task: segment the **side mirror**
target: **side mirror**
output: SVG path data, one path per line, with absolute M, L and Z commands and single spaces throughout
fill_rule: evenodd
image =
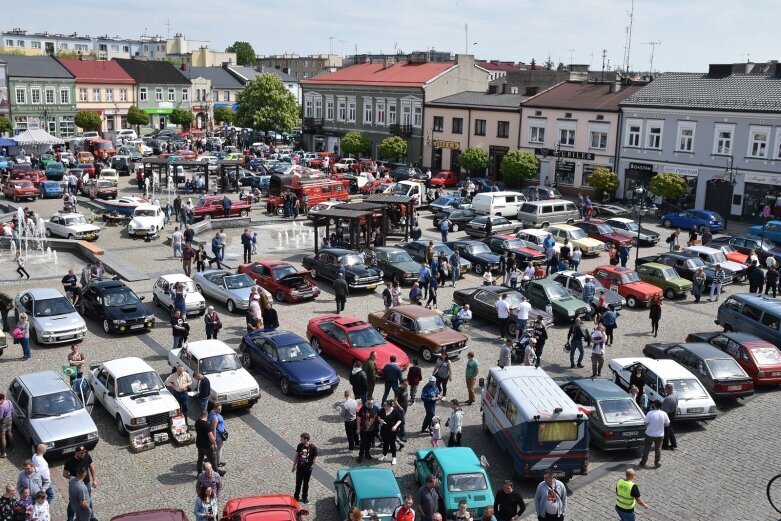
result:
M 140 296 L 139 299 L 140 301 L 144 301 L 146 297 L 144 296 Z

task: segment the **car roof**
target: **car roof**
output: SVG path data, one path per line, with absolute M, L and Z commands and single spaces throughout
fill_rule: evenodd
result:
M 633 365 L 635 363 L 641 363 L 644 367 L 665 378 L 695 378 L 693 374 L 687 369 L 675 361 L 668 359 L 660 359 L 658 360 L 645 357 L 630 357 L 626 358 L 618 358 L 611 360 L 623 366 Z
M 192 341 L 187 343 L 187 350 L 198 359 L 210 356 L 235 353 L 233 349 L 220 340 L 214 339 Z
M 736 298 L 743 302 L 751 304 L 764 310 L 768 309 L 772 309 L 777 312 L 779 307 L 781 307 L 781 300 L 765 295 L 750 293 L 735 293 L 728 298 Z
M 289 331 L 283 330 L 276 330 L 272 331 L 254 331 L 247 334 L 254 340 L 265 339 L 270 341 L 276 345 L 283 345 L 301 342 L 305 342 L 307 340 L 298 335 Z
M 409 305 L 395 306 L 389 310 L 398 312 L 411 318 L 418 318 L 430 316 L 439 314 L 439 312 L 435 310 L 429 309 L 422 306 L 411 304 L 407 304 Z
M 696 246 L 688 246 L 685 251 L 687 250 L 689 251 L 707 253 L 709 254 L 718 253 L 720 250 L 706 246 L 700 246 L 694 245 Z
M 407 253 L 405 249 L 400 247 L 388 246 L 383 246 L 381 247 L 377 247 L 373 249 L 376 251 L 381 251 L 389 253 L 396 252 L 403 252 Z
M 737 343 L 741 344 L 758 343 L 769 344 L 771 343 L 754 335 L 748 333 L 738 332 L 714 332 L 723 335 L 727 338 L 736 342 Z
M 605 220 L 608 221 L 613 221 L 625 223 L 634 222 L 632 219 L 620 217 L 611 217 Z
M 607 265 L 600 265 L 594 270 L 600 269 L 604 269 L 605 271 L 617 273 L 629 273 L 635 271 L 631 269 L 619 266 Z
M 192 280 L 191 278 L 183 274 L 174 273 L 170 274 L 161 275 L 160 278 L 165 280 L 165 281 L 170 283 L 183 282 L 191 282 Z
M 668 265 L 662 263 L 650 262 L 652 263 L 647 263 L 642 265 L 642 266 L 646 266 L 658 269 L 668 269 L 672 267 Z
M 551 235 L 549 234 L 551 233 L 546 230 L 538 229 L 533 229 L 529 229 L 518 230 L 520 231 L 517 233 L 524 233 L 531 236 L 538 236 Z
M 704 359 L 723 358 L 730 358 L 730 356 L 711 344 L 702 342 L 695 343 L 685 343 L 677 344 L 686 350 Z
M 534 283 L 544 286 L 555 285 L 559 285 L 561 284 L 551 279 L 546 278 L 542 278 L 540 279 L 536 279 L 529 282 Z
M 32 396 L 39 396 L 69 390 L 70 388 L 60 375 L 53 371 L 41 371 L 43 372 L 32 373 L 18 376 L 17 379 L 30 391 Z
M 500 285 L 494 286 L 478 286 L 464 289 L 459 291 L 461 291 L 470 293 L 476 290 L 483 290 L 487 292 L 500 294 L 511 293 L 515 293 L 522 294 L 518 290 L 504 286 Z
M 577 378 L 569 381 L 583 389 L 596 399 L 619 398 L 629 398 L 628 394 L 609 379 L 601 378 Z
M 509 366 L 504 368 L 494 367 L 488 370 L 491 376 L 505 392 L 510 400 L 516 405 L 518 413 L 517 423 L 532 421 L 538 416 L 546 417 L 554 415 L 556 409 L 562 409 L 555 419 L 572 421 L 579 417 L 582 413 L 574 403 L 559 386 L 543 369 L 530 366 Z
M 556 224 L 548 226 L 548 230 L 553 229 L 558 229 L 566 231 L 580 230 L 578 229 L 581 229 L 576 226 L 567 224 Z
M 337 256 L 340 256 L 350 254 L 356 254 L 357 252 L 352 250 L 335 248 L 324 248 L 319 250 L 322 254 L 323 252 Z
M 472 470 L 482 473 L 484 470 L 480 464 L 480 461 L 472 449 L 468 447 L 442 447 L 440 448 L 424 449 L 417 452 L 424 457 L 428 454 L 433 453 L 444 473 L 447 474 L 461 473 Z
M 333 320 L 333 323 L 349 331 L 355 329 L 365 329 L 368 325 L 368 327 L 372 327 L 369 323 L 361 319 L 354 317 L 338 317 Z
M 51 288 L 35 288 L 24 291 L 24 293 L 28 293 L 35 299 L 48 299 L 60 297 L 63 297 L 62 293 L 55 289 Z
M 94 287 L 103 291 L 107 290 L 127 288 L 128 289 L 126 285 L 120 281 L 115 280 L 111 279 L 105 280 L 95 280 L 89 283 Z
M 361 499 L 368 498 L 391 497 L 401 494 L 396 478 L 390 468 L 355 467 L 347 469 L 343 469 L 340 473 L 349 473 L 352 481 L 356 496 Z
M 145 361 L 137 357 L 126 357 L 103 362 L 103 366 L 116 378 L 150 371 L 154 371 Z

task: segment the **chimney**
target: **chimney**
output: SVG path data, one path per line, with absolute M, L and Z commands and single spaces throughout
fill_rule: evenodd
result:
M 613 93 L 617 93 L 621 90 L 622 86 L 620 82 L 614 82 L 609 84 L 609 92 Z
M 180 70 L 184 71 L 187 70 L 187 63 L 184 61 L 182 61 L 180 65 Z
M 732 73 L 732 64 L 709 64 L 709 70 L 707 76 L 710 78 L 724 78 L 730 76 Z
M 392 57 L 387 56 L 384 58 L 383 69 L 387 69 L 395 63 L 395 59 Z

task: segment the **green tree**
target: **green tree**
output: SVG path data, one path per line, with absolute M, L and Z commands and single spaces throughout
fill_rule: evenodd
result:
M 657 196 L 661 196 L 668 201 L 677 201 L 680 197 L 684 195 L 687 189 L 687 185 L 685 179 L 680 175 L 673 173 L 659 173 L 651 179 L 648 190 Z
M 184 128 L 188 128 L 192 123 L 194 119 L 194 115 L 190 110 L 182 109 L 173 109 L 173 110 L 169 117 L 169 121 L 177 125 L 180 125 Z
M 147 125 L 149 122 L 149 115 L 144 111 L 137 106 L 132 106 L 128 109 L 127 120 L 128 124 L 136 126 L 136 130 L 140 135 L 140 125 Z
M 532 58 L 531 63 L 530 61 L 530 66 L 531 70 L 535 70 L 536 68 L 536 62 L 535 58 Z
M 395 161 L 399 161 L 407 155 L 407 144 L 405 140 L 398 136 L 390 136 L 379 143 L 379 149 L 380 155 L 384 158 L 390 159 Z
M 478 147 L 469 147 L 460 155 L 460 165 L 470 173 L 470 175 L 483 173 L 488 166 L 489 162 L 488 156 L 482 148 Z
M 233 110 L 227 107 L 219 107 L 214 109 L 214 113 L 213 115 L 216 122 L 228 123 L 229 124 L 233 122 L 235 118 L 235 114 Z
M 341 140 L 341 151 L 348 154 L 355 154 L 368 153 L 371 149 L 371 142 L 363 133 L 355 131 L 346 132 L 345 136 Z
M 588 184 L 590 186 L 598 191 L 598 195 L 606 194 L 613 194 L 619 186 L 619 179 L 617 174 L 605 168 L 597 168 L 588 176 Z
M 567 70 L 567 68 L 564 64 L 563 62 L 559 62 L 556 67 L 556 70 L 559 71 L 563 71 Z
M 543 66 L 545 70 L 553 70 L 554 66 L 554 64 L 550 57 L 550 55 L 546 61 L 545 60 L 544 66 Z
M 13 132 L 13 125 L 10 120 L 6 117 L 2 116 L 1 118 L 0 116 L 0 134 L 9 133 L 9 134 Z
M 515 150 L 506 154 L 503 158 L 500 167 L 500 171 L 505 183 L 509 186 L 518 186 L 522 180 L 534 178 L 538 173 L 539 165 L 537 158 L 532 153 Z
M 80 111 L 75 114 L 74 121 L 77 127 L 87 131 L 93 131 L 100 130 L 102 126 L 102 118 L 98 113 L 91 111 Z
M 227 48 L 226 47 L 226 52 L 236 53 L 237 57 L 237 63 L 240 65 L 254 66 L 257 58 L 254 49 L 250 43 L 242 41 L 237 41 Z
M 235 114 L 235 122 L 242 127 L 247 127 L 262 131 L 290 132 L 299 122 L 299 107 L 294 96 L 285 86 L 279 77 L 269 74 L 263 74 L 258 76 L 246 85 L 238 95 L 238 107 Z

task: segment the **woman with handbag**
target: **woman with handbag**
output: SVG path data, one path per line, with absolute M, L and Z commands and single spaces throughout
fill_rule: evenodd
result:
M 28 319 L 28 315 L 25 313 L 21 313 L 15 328 L 12 332 L 14 342 L 21 345 L 23 352 L 23 360 L 28 360 L 31 358 L 31 354 L 29 346 L 30 326 Z

